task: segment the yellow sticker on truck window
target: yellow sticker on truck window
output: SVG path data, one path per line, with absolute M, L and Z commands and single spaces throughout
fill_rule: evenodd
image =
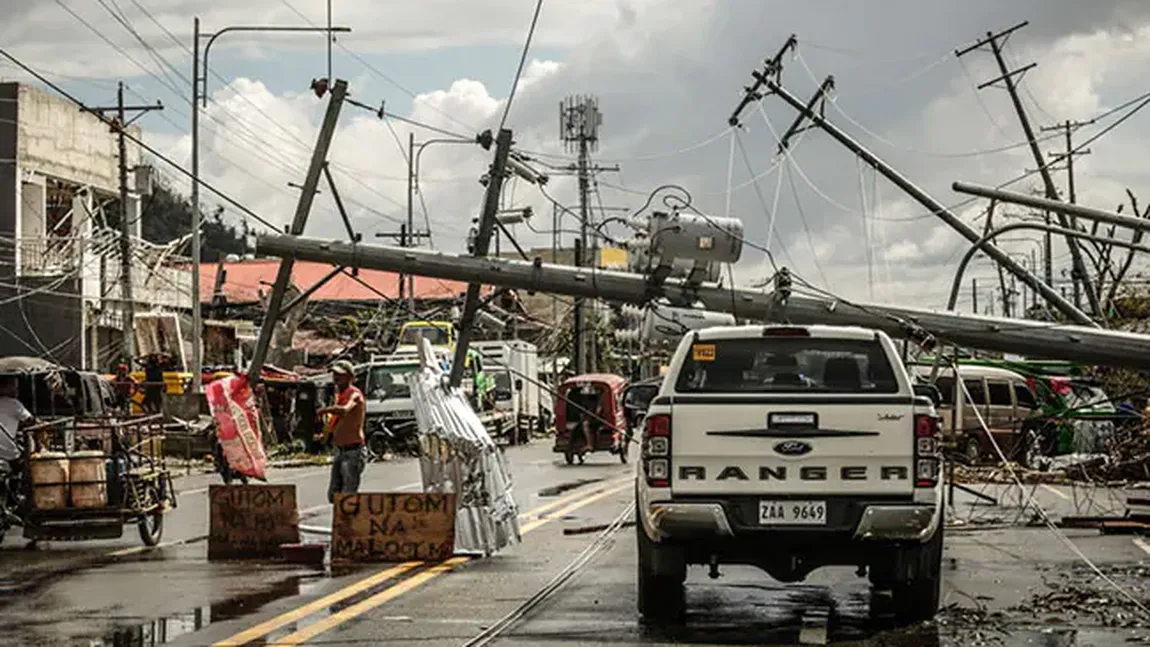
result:
M 716 355 L 716 349 L 714 344 L 695 344 L 692 348 L 694 361 L 701 362 L 714 362 Z

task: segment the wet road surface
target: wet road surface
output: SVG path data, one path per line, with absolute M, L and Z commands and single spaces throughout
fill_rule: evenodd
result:
M 52 544 L 27 552 L 15 531 L 0 550 L 0 630 L 4 644 L 112 646 L 249 644 L 460 645 L 520 605 L 594 541 L 598 532 L 566 535 L 562 530 L 608 524 L 632 501 L 631 470 L 606 455 L 591 456 L 585 466 L 562 466 L 544 442 L 509 450 L 525 542 L 488 559 L 454 559 L 444 564 L 406 569 L 374 564 L 343 572 L 275 564 L 206 561 L 206 485 L 219 479 L 210 474 L 179 479 L 180 507 L 168 516 L 164 547 L 143 551 L 132 527 L 118 541 Z M 692 568 L 688 581 L 688 617 L 682 626 L 644 627 L 635 610 L 635 528 L 626 527 L 564 587 L 495 640 L 493 644 L 631 645 L 636 644 L 762 645 L 779 644 L 1068 646 L 1150 644 L 1135 604 L 1117 593 L 1048 528 L 1011 525 L 1031 517 L 1020 513 L 1018 493 L 1004 486 L 979 486 L 975 489 L 1002 498 L 1000 506 L 975 505 L 973 496 L 959 491 L 946 538 L 944 560 L 944 610 L 934 622 L 911 628 L 894 628 L 853 569 L 823 569 L 800 585 L 780 585 L 753 568 L 723 568 L 721 579 L 709 579 L 704 568 Z M 1111 579 L 1139 601 L 1147 599 L 1144 582 L 1150 573 L 1150 541 L 1081 530 L 1066 532 L 1075 545 Z M 1121 499 L 1108 491 L 1056 486 L 1026 491 L 1054 515 L 1120 512 Z M 331 509 L 326 504 L 326 467 L 275 471 L 270 482 L 296 482 L 303 525 L 329 526 Z M 362 491 L 417 489 L 418 464 L 409 460 L 369 465 Z

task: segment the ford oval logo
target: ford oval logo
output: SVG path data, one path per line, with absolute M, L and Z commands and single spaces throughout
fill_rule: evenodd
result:
M 812 450 L 812 446 L 805 442 L 794 440 L 790 440 L 776 443 L 774 449 L 777 453 L 788 456 L 799 456 L 807 454 Z

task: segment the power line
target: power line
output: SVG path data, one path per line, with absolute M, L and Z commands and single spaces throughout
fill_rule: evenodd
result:
M 50 88 L 82 109 L 88 111 L 87 107 L 80 101 L 15 57 L 5 49 L 0 48 L 0 54 Z M 212 185 L 200 179 L 200 184 L 219 197 L 270 229 L 277 232 L 279 229 L 247 207 L 217 189 Z M 194 180 L 189 172 L 166 156 L 144 142 L 139 138 L 125 132 L 125 137 L 160 160 L 164 162 L 182 174 Z M 95 116 L 108 125 L 109 121 L 100 115 Z
M 519 62 L 499 126 L 499 130 L 503 129 L 506 123 L 515 96 L 537 24 L 543 3 L 543 0 L 537 0 L 533 16 L 524 44 Z
M 414 92 L 377 68 L 361 56 L 348 48 L 337 40 L 336 45 L 347 54 L 351 56 L 369 70 L 413 99 L 417 99 L 418 95 Z M 425 104 L 432 109 L 451 121 L 471 131 L 478 131 L 474 127 L 461 121 L 433 104 Z M 287 0 L 281 0 L 281 3 L 311 26 L 318 27 L 316 23 L 311 20 L 297 8 Z M 421 124 L 413 124 L 455 137 L 466 137 L 457 133 L 440 130 Z

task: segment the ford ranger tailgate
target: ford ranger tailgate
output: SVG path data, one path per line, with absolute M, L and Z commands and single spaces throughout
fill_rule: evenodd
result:
M 671 488 L 675 495 L 734 494 L 802 495 L 832 491 L 852 495 L 904 495 L 913 492 L 914 424 L 913 396 L 904 370 L 877 337 L 817 337 L 796 335 L 696 341 L 682 366 L 669 404 L 671 423 Z

